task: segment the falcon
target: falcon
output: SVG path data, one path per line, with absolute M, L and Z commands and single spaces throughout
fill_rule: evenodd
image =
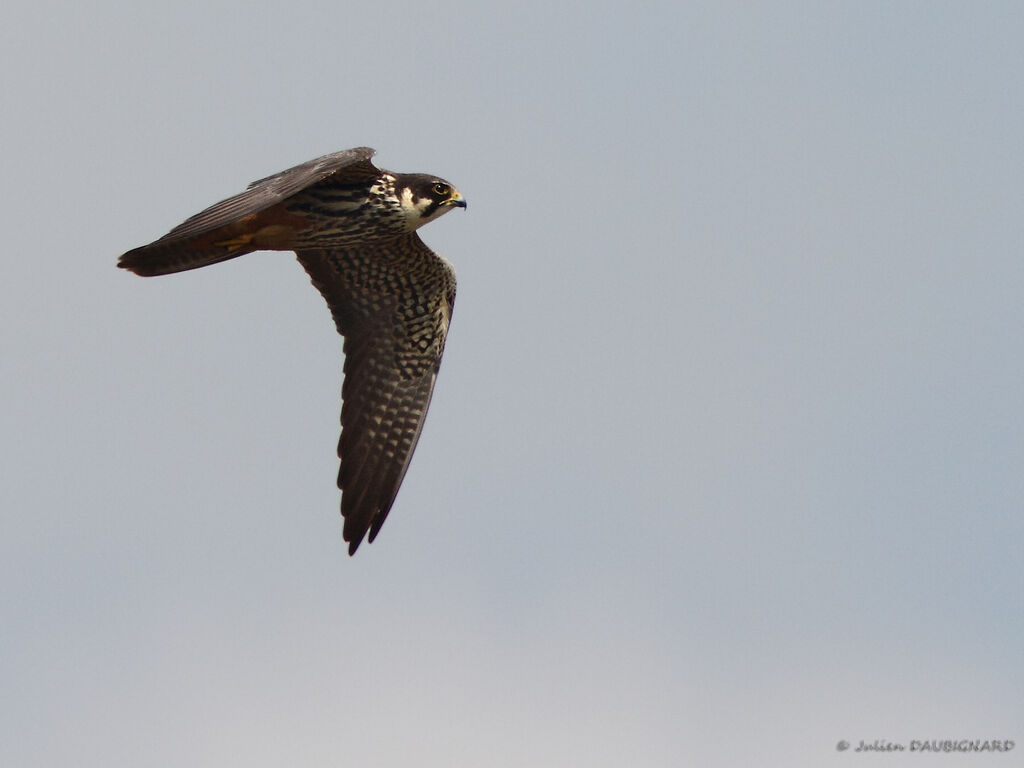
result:
M 250 184 L 246 191 L 222 201 L 189 218 L 160 239 L 121 255 L 118 266 L 142 276 L 163 275 L 207 266 L 259 250 L 292 250 L 325 300 L 344 342 L 341 431 L 338 449 L 343 535 L 352 556 L 366 536 L 373 542 L 392 507 L 419 438 L 435 384 L 454 304 L 456 284 L 453 266 L 425 245 L 415 230 L 466 202 L 452 184 L 433 175 L 392 173 L 373 166 L 373 149 L 361 147 L 325 155 Z

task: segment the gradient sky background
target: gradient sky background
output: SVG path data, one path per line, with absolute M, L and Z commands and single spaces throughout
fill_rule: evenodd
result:
M 872 759 L 835 750 L 838 740 L 1016 739 L 1017 755 L 935 756 L 943 765 L 1008 766 L 1024 753 L 1024 265 L 1024 10 L 1016 2 L 608 3 L 40 2 L 13 0 L 2 26 L 4 257 L 0 284 L 2 525 L 0 540 L 0 764 L 7 766 L 816 766 Z M 342 543 L 335 475 L 342 351 L 326 307 L 290 254 L 262 253 L 192 273 L 144 280 L 114 268 L 116 257 L 256 179 L 329 151 L 368 144 L 383 168 L 441 174 L 459 186 L 470 206 L 424 229 L 423 238 L 457 265 L 460 291 L 442 373 L 418 453 L 381 536 L 350 560 Z M 885 765 L 918 764 L 921 756 L 886 756 Z

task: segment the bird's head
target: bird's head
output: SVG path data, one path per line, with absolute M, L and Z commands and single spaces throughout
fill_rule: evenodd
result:
M 408 229 L 412 231 L 437 218 L 456 207 L 466 208 L 466 201 L 454 186 L 445 180 L 425 174 L 395 174 L 395 191 L 406 217 Z

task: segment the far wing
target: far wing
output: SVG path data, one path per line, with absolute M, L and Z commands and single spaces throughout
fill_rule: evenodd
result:
M 455 280 L 452 268 L 423 244 L 418 236 L 412 233 L 393 242 L 375 243 L 371 248 L 301 251 L 296 255 L 326 300 L 345 343 L 342 424 L 338 453 L 341 463 L 337 482 L 342 492 L 341 511 L 345 521 L 343 534 L 352 555 L 367 534 L 372 543 L 389 513 L 417 445 L 434 387 L 454 302 Z
M 306 162 L 284 171 L 251 183 L 245 191 L 222 201 L 189 218 L 156 242 L 165 242 L 193 238 L 238 220 L 243 217 L 263 210 L 325 179 L 329 176 L 340 173 L 354 181 L 366 178 L 376 178 L 380 172 L 370 161 L 375 151 L 367 146 L 333 153 Z
M 329 154 L 252 183 L 244 192 L 219 202 L 187 220 L 156 241 L 127 252 L 120 257 L 117 265 L 143 276 L 161 275 L 197 268 L 227 260 L 262 247 L 275 247 L 265 243 L 252 243 L 252 233 L 265 225 L 285 224 L 280 231 L 285 233 L 297 223 L 279 209 L 269 210 L 278 203 L 333 175 L 354 183 L 379 177 L 380 171 L 369 161 L 375 151 L 364 147 Z M 292 250 L 286 237 L 281 245 Z M 262 219 L 257 221 L 256 214 L 261 214 Z

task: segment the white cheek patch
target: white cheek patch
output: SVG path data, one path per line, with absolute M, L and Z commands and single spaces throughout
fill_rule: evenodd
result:
M 400 193 L 401 208 L 404 214 L 407 230 L 412 231 L 450 210 L 450 206 L 438 205 L 429 197 L 416 197 L 410 188 L 404 186 Z M 431 207 L 435 209 L 428 214 L 427 212 Z
M 401 191 L 401 202 L 403 210 L 408 212 L 417 210 L 414 197 L 411 189 L 405 186 Z
M 406 187 L 401 189 L 400 201 L 401 207 L 405 217 L 406 226 L 409 231 L 415 230 L 425 222 L 421 214 L 421 210 L 428 201 L 415 197 L 410 188 Z

